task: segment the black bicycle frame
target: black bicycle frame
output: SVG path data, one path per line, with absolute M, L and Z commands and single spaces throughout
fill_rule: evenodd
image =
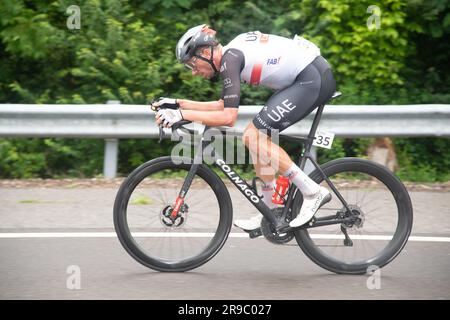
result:
M 220 156 L 217 156 L 213 148 L 213 155 L 214 163 L 230 180 L 241 192 L 261 213 L 277 230 L 289 231 L 294 228 L 280 222 L 275 218 L 270 209 L 258 196 L 250 185 L 235 172 Z M 312 126 L 307 137 L 290 137 L 290 138 L 303 141 L 304 146 L 303 150 L 300 154 L 298 162 L 299 167 L 303 170 L 308 159 L 310 160 L 342 203 L 348 212 L 352 212 L 347 203 L 314 159 L 311 150 L 312 144 L 315 138 L 316 131 L 324 109 L 324 105 L 320 105 L 314 118 Z M 202 135 L 201 142 L 201 147 L 197 152 L 194 158 L 194 161 L 184 182 L 179 194 L 179 198 L 184 198 L 193 180 L 199 165 L 202 161 L 203 157 L 203 152 L 212 141 L 206 140 Z M 348 222 L 350 218 L 337 219 L 335 215 L 318 219 L 311 224 L 302 226 L 297 228 L 308 228 Z M 297 187 L 292 183 L 288 191 L 287 200 L 283 208 L 283 216 L 286 216 L 292 205 L 294 197 Z M 209 129 L 206 125 L 205 131 Z
M 315 160 L 311 152 L 312 144 L 314 140 L 318 125 L 322 116 L 324 105 L 319 106 L 314 118 L 312 126 L 309 133 L 307 137 L 302 137 L 292 138 L 294 139 L 303 141 L 304 145 L 303 152 L 299 155 L 298 165 L 303 171 L 307 160 L 309 159 L 314 166 L 320 173 L 329 186 L 333 191 L 344 206 L 348 212 L 351 212 L 350 208 L 345 200 L 333 184 L 320 167 L 320 166 Z M 291 184 L 291 187 L 288 193 L 287 201 L 284 208 L 283 213 L 284 215 L 290 207 L 291 207 L 295 192 L 298 188 L 293 184 Z
M 214 163 L 230 180 L 237 188 L 263 215 L 267 220 L 271 222 L 274 226 L 281 227 L 278 222 L 272 214 L 270 208 L 260 199 L 251 186 L 232 169 L 220 156 L 216 155 L 217 153 L 213 148 L 213 157 Z M 192 165 L 187 175 L 179 194 L 179 197 L 184 198 L 194 178 L 200 163 L 202 163 L 203 156 L 203 152 L 213 141 L 207 140 L 202 136 L 200 143 L 201 143 L 201 147 L 197 151 Z M 205 127 L 205 131 L 208 130 L 209 127 Z

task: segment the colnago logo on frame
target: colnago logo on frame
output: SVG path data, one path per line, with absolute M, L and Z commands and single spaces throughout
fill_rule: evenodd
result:
M 222 159 L 216 159 L 216 164 L 220 166 L 223 171 L 230 177 L 232 182 L 239 188 L 240 188 L 247 197 L 254 203 L 259 203 L 260 199 L 259 198 L 248 186 L 245 181 L 244 181 L 233 171 L 231 169 Z

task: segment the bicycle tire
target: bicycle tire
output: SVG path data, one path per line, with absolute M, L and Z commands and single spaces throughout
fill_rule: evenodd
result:
M 403 183 L 389 170 L 385 167 L 377 163 L 365 159 L 353 158 L 340 158 L 321 165 L 321 168 L 327 177 L 342 172 L 362 172 L 376 178 L 383 183 L 392 194 L 395 200 L 398 211 L 398 221 L 396 229 L 392 239 L 382 252 L 373 259 L 367 261 L 356 263 L 346 263 L 329 256 L 319 248 L 310 237 L 309 229 L 300 229 L 294 231 L 295 237 L 298 244 L 302 251 L 315 263 L 321 267 L 335 273 L 342 274 L 363 274 L 368 273 L 371 266 L 382 267 L 389 263 L 399 254 L 406 244 L 412 229 L 413 219 L 413 209 L 409 195 Z M 320 172 L 316 169 L 308 176 L 317 183 L 321 183 L 324 180 Z M 293 206 L 297 211 L 301 207 L 302 197 L 299 191 L 297 192 L 294 199 Z
M 117 193 L 114 206 L 114 226 L 120 242 L 126 251 L 137 261 L 145 266 L 158 271 L 167 272 L 184 272 L 198 267 L 207 262 L 217 254 L 223 246 L 228 237 L 232 224 L 232 205 L 229 193 L 225 185 L 218 175 L 203 163 L 199 165 L 196 175 L 203 179 L 209 186 L 216 196 L 220 210 L 219 225 L 211 241 L 208 245 L 200 254 L 185 260 L 177 262 L 169 262 L 156 259 L 146 254 L 139 246 L 131 234 L 127 221 L 127 205 L 130 199 L 131 194 L 138 184 L 149 175 L 160 170 L 175 168 L 180 169 L 189 170 L 191 160 L 186 158 L 166 156 L 154 159 L 143 164 L 137 168 L 124 180 Z

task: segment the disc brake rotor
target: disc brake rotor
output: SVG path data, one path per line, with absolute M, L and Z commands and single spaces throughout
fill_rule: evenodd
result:
M 363 212 L 359 206 L 355 205 L 351 205 L 349 204 L 348 206 L 351 211 L 350 215 L 345 208 L 343 208 L 339 211 L 338 212 L 339 217 L 344 218 L 346 218 L 352 216 L 354 220 L 350 223 L 343 223 L 340 225 L 346 229 L 353 230 L 355 230 L 363 227 L 365 219 L 365 216 Z
M 166 227 L 171 228 L 175 228 L 182 227 L 186 222 L 187 218 L 188 208 L 187 204 L 183 203 L 181 206 L 179 211 L 176 217 L 172 217 L 172 215 L 173 209 L 171 205 L 168 205 L 161 210 L 160 216 L 160 220 L 163 226 Z

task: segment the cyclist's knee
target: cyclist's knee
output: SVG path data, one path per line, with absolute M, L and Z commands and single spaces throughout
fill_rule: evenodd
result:
M 242 138 L 243 143 L 247 146 L 249 145 L 251 141 L 256 141 L 258 134 L 258 129 L 252 124 L 254 123 L 250 123 L 244 130 Z

